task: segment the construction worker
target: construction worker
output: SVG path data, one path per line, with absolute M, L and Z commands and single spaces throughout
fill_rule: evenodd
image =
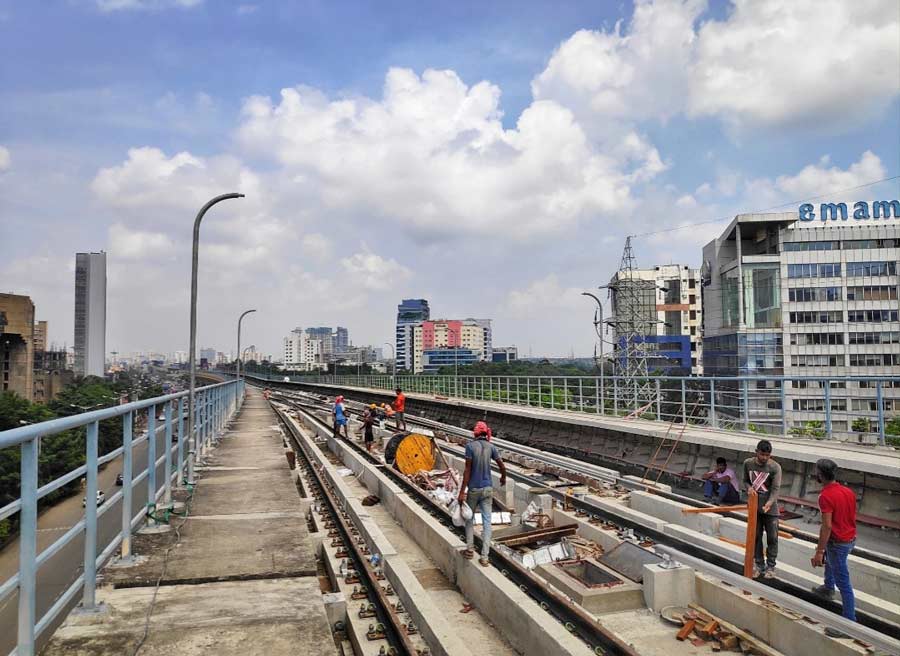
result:
M 768 440 L 760 440 L 756 447 L 755 456 L 746 459 L 743 464 L 743 481 L 747 488 L 748 495 L 755 493 L 758 497 L 757 522 L 754 550 L 754 577 L 775 578 L 775 572 L 778 549 L 778 528 L 779 510 L 777 502 L 782 478 L 782 470 L 779 464 L 771 458 L 772 446 Z M 764 551 L 762 537 L 763 530 L 766 534 L 766 546 Z
M 496 461 L 500 472 L 500 486 L 506 486 L 506 469 L 497 449 L 489 442 L 490 428 L 482 421 L 478 421 L 473 430 L 474 439 L 467 442 L 465 450 L 465 467 L 463 479 L 458 498 L 459 504 L 466 502 L 472 511 L 472 516 L 466 520 L 465 529 L 467 547 L 463 553 L 464 558 L 472 559 L 474 555 L 474 513 L 480 510 L 482 518 L 482 544 L 480 562 L 481 566 L 488 566 L 491 534 L 492 530 L 492 501 L 493 487 L 491 471 L 491 460 Z
M 349 440 L 348 430 L 347 426 L 348 420 L 346 409 L 343 402 L 344 401 L 344 397 L 340 395 L 336 397 L 332 412 L 334 423 L 334 436 L 335 438 L 339 437 L 342 426 L 345 438 Z
M 397 430 L 406 430 L 405 418 L 404 417 L 406 397 L 402 392 L 401 388 L 397 387 L 395 391 L 396 395 L 395 399 L 391 405 L 396 413 L 396 426 Z
M 704 482 L 704 499 L 710 503 L 714 498 L 718 505 L 735 505 L 740 503 L 740 489 L 736 474 L 732 469 L 728 467 L 726 459 L 719 456 L 716 461 L 716 468 L 701 475 Z
M 848 565 L 848 558 L 855 545 L 856 537 L 856 495 L 848 488 L 836 482 L 837 464 L 830 459 L 819 459 L 816 464 L 816 479 L 823 485 L 818 501 L 822 519 L 816 551 L 811 561 L 813 567 L 824 567 L 824 584 L 812 589 L 813 593 L 824 599 L 831 599 L 834 595 L 835 586 L 840 591 L 842 604 L 842 615 L 852 621 L 856 621 L 855 608 L 855 599 L 851 583 Z M 824 632 L 831 637 L 844 638 L 849 636 L 828 626 Z
M 366 408 L 362 416 L 362 429 L 364 433 L 364 441 L 367 451 L 371 452 L 372 444 L 374 440 L 374 425 L 376 421 L 374 405 Z

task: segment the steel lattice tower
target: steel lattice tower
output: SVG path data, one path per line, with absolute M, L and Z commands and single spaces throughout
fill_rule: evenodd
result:
M 606 323 L 613 328 L 615 337 L 614 370 L 624 394 L 625 405 L 635 410 L 652 402 L 655 395 L 655 389 L 649 381 L 649 351 L 645 337 L 654 334 L 655 326 L 661 322 L 657 319 L 656 302 L 657 285 L 655 280 L 643 280 L 638 276 L 635 256 L 629 235 L 626 240 L 618 272 L 607 287 L 612 298 L 614 310 L 613 316 Z

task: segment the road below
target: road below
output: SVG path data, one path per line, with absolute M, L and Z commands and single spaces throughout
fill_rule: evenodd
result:
M 38 620 L 68 588 L 82 572 L 84 559 L 84 538 L 83 532 L 39 568 L 37 575 L 36 616 Z M 38 517 L 37 548 L 39 553 L 49 547 L 84 516 L 82 505 L 83 494 L 74 494 L 45 511 Z M 0 606 L 0 655 L 9 654 L 16 646 L 17 634 L 18 593 L 13 593 Z M 98 520 L 97 556 L 114 539 L 121 527 L 122 501 L 105 502 L 111 506 Z M 0 580 L 5 581 L 18 572 L 19 542 L 17 538 L 0 552 Z M 121 471 L 121 456 L 108 463 L 98 476 L 98 489 L 103 490 L 108 499 L 122 488 L 115 485 L 115 478 Z M 133 488 L 131 517 L 141 511 L 147 503 L 147 478 Z M 148 443 L 145 441 L 134 447 L 132 468 L 136 475 L 146 468 Z M 39 649 L 68 614 L 64 610 L 36 642 Z M 165 431 L 159 427 L 156 438 L 157 459 L 165 447 Z M 164 476 L 164 463 L 157 466 L 157 486 L 162 484 Z M 69 607 L 77 605 L 82 599 L 77 594 Z

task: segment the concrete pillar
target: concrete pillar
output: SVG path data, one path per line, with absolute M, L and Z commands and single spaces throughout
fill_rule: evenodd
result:
M 661 609 L 670 606 L 678 606 L 685 607 L 695 599 L 695 590 L 694 569 L 683 566 L 673 569 L 663 569 L 659 564 L 648 564 L 643 566 L 643 590 L 645 602 L 649 608 L 658 613 Z

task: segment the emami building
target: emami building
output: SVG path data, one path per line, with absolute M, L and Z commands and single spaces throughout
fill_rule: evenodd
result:
M 881 217 L 856 218 L 838 213 L 823 219 L 805 205 L 799 212 L 737 215 L 721 235 L 703 248 L 703 364 L 705 376 L 788 377 L 782 390 L 780 380 L 722 383 L 723 397 L 716 399 L 723 414 L 734 413 L 754 430 L 800 434 L 866 442 L 874 441 L 879 430 L 877 409 L 880 395 L 885 418 L 900 414 L 900 302 L 898 298 L 898 259 L 900 255 L 900 202 L 880 203 Z M 878 384 L 865 377 L 891 377 Z M 831 405 L 831 418 L 826 417 L 825 406 Z

